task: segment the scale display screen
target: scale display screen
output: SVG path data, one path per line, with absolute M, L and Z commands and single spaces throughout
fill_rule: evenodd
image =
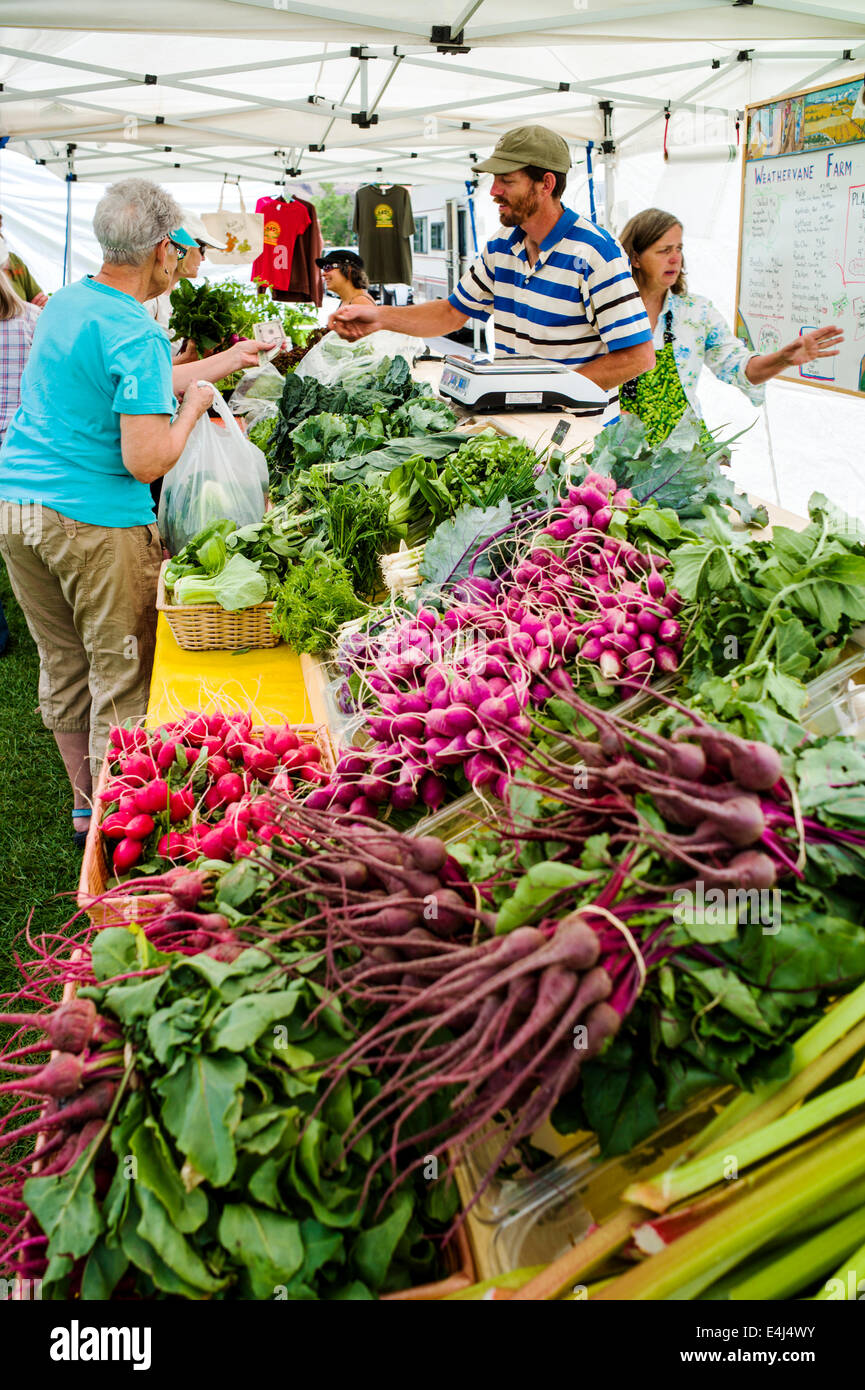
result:
M 459 391 L 465 391 L 468 386 L 468 378 L 449 368 L 443 373 L 441 383 L 444 386 L 450 386 Z

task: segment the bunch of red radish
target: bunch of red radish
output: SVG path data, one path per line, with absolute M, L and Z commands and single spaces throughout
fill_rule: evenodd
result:
M 290 796 L 324 780 L 320 747 L 289 726 L 254 729 L 248 713 L 191 714 L 153 730 L 115 727 L 110 731 L 107 758 L 110 776 L 101 798 L 105 813 L 100 826 L 106 838 L 115 841 L 111 862 L 118 875 L 153 857 L 182 863 L 203 856 L 227 860 L 235 857 L 251 826 L 266 840 L 273 834 L 273 801 L 267 791 Z
M 668 589 L 659 570 L 668 564 L 667 558 L 643 553 L 626 540 L 607 535 L 602 539 L 595 533 L 608 531 L 615 510 L 627 510 L 635 500 L 628 489 L 617 489 L 613 479 L 589 472 L 581 485 L 570 489 L 566 503 L 542 534 L 567 547 L 563 555 L 535 549 L 515 571 L 514 580 L 523 586 L 527 600 L 535 597 L 542 609 L 556 610 L 568 634 L 580 636 L 579 658 L 597 664 L 606 680 L 624 679 L 631 690 L 649 679 L 656 669 L 668 674 L 677 670 L 684 632 L 676 618 L 683 604 L 679 593 Z
M 573 694 L 581 660 L 598 665 L 604 680 L 618 683 L 625 694 L 641 689 L 656 672 L 676 670 L 684 632 L 674 616 L 682 606 L 678 593 L 668 590 L 660 571 L 667 559 L 644 553 L 625 540 L 605 534 L 615 512 L 632 506 L 632 495 L 598 474 L 588 474 L 503 580 L 470 576 L 455 588 L 443 615 L 428 607 L 390 628 L 376 653 L 365 643 L 356 658 L 347 646 L 342 660 L 354 664 L 378 706 L 368 714 L 364 730 L 373 740 L 372 747 L 344 752 L 329 783 L 310 794 L 309 806 L 373 817 L 384 804 L 404 812 L 417 805 L 435 811 L 448 796 L 448 771 L 460 769 L 473 790 L 487 789 L 503 801 L 513 775 L 523 766 L 532 725 L 527 712 L 556 696 Z

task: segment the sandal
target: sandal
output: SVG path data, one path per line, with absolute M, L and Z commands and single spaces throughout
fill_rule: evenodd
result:
M 88 829 L 82 830 L 73 830 L 73 841 L 76 849 L 83 850 L 86 844 Z M 73 819 L 89 819 L 92 815 L 92 807 L 73 809 L 72 814 Z

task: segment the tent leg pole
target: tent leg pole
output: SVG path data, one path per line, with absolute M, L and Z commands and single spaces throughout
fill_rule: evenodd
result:
M 604 183 L 605 201 L 605 212 L 604 217 L 606 230 L 612 231 L 614 199 L 614 179 L 613 156 L 605 153 L 605 178 Z
M 613 163 L 616 149 L 613 134 L 613 102 L 609 100 L 601 100 L 598 104 L 603 117 L 604 136 L 601 144 L 604 166 L 604 226 L 609 232 L 612 228 L 614 199 L 614 176 Z
M 68 284 L 71 280 L 72 272 L 71 268 L 72 258 L 71 233 L 72 213 L 72 183 L 67 181 L 65 244 L 65 252 L 63 276 L 63 285 Z
M 598 220 L 595 197 L 595 189 L 594 172 L 592 156 L 593 145 L 593 141 L 588 141 L 586 148 L 586 155 L 588 186 L 588 191 L 590 210 L 590 218 L 593 223 L 597 225 Z
M 74 171 L 74 152 L 76 148 L 76 144 L 68 143 L 66 149 L 67 162 L 66 185 L 67 192 L 66 213 L 65 244 L 63 279 L 64 286 L 71 281 L 72 275 L 72 185 L 77 177 Z

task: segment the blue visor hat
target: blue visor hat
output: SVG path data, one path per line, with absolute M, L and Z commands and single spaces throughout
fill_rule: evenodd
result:
M 190 236 L 188 232 L 181 227 L 173 231 L 169 235 L 171 240 L 176 243 L 191 248 L 197 248 L 197 242 Z

